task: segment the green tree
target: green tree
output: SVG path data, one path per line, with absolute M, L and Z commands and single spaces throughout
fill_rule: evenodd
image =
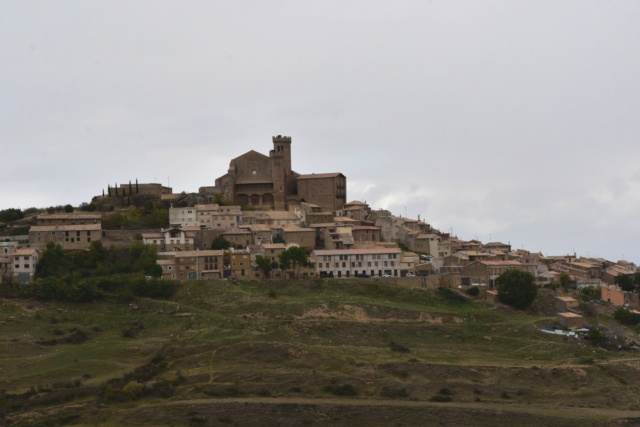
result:
M 616 285 L 617 285 L 624 291 L 631 292 L 636 289 L 636 284 L 634 278 L 636 277 L 632 274 L 623 274 L 616 276 L 615 281 Z
M 588 337 L 592 345 L 597 347 L 604 343 L 605 339 L 604 335 L 600 329 L 596 327 L 594 327 L 589 330 Z
M 223 195 L 219 193 L 214 195 L 214 199 L 215 203 L 221 206 L 228 205 L 232 204 L 231 203 L 225 199 Z
M 601 297 L 601 292 L 599 288 L 592 286 L 587 286 L 580 290 L 580 299 L 585 302 L 590 301 L 599 300 Z
M 230 246 L 230 242 L 226 240 L 223 236 L 218 236 L 212 241 L 211 248 L 213 250 L 225 250 L 229 248 Z
M 307 252 L 302 247 L 296 246 L 291 246 L 285 251 L 278 255 L 281 267 L 284 270 L 293 269 L 294 273 L 294 277 L 295 279 L 298 275 L 300 267 L 305 267 L 309 265 L 309 256 Z
M 573 282 L 570 275 L 564 272 L 562 273 L 561 273 L 559 278 L 560 280 L 560 284 L 563 286 L 565 286 Z
M 259 270 L 263 273 L 265 279 L 266 279 L 270 278 L 270 274 L 273 268 L 271 259 L 267 257 L 263 257 L 262 255 L 257 255 L 255 259 L 255 261 Z
M 69 204 L 68 204 L 64 206 L 64 211 L 67 213 L 72 213 L 74 210 L 73 206 Z
M 19 220 L 23 218 L 24 218 L 24 214 L 21 209 L 12 208 L 8 208 L 10 209 L 0 210 L 0 221 L 5 222 L 10 222 Z
M 519 309 L 526 309 L 532 304 L 536 297 L 537 293 L 537 287 L 535 284 L 535 277 L 530 272 L 517 269 L 509 269 L 505 271 L 496 279 L 498 294 L 500 301 Z
M 61 277 L 69 271 L 69 266 L 61 246 L 53 242 L 49 242 L 44 250 L 36 267 L 36 274 L 39 278 L 52 277 Z

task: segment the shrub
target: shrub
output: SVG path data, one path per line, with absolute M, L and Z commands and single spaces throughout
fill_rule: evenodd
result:
M 467 299 L 455 291 L 449 288 L 437 288 L 437 291 L 440 297 L 449 303 L 456 304 L 468 303 Z
M 332 384 L 325 387 L 324 391 L 331 393 L 337 396 L 353 396 L 357 395 L 357 390 L 353 385 L 346 383 L 348 384 L 336 385 Z
M 434 402 L 448 402 L 452 401 L 452 397 L 451 396 L 435 395 L 429 399 L 429 401 Z
M 388 398 L 401 398 L 408 397 L 409 395 L 405 388 L 392 388 L 386 386 L 382 388 L 381 392 L 381 396 Z
M 636 325 L 640 323 L 640 314 L 629 311 L 622 308 L 617 308 L 614 313 L 614 317 L 619 323 L 627 325 Z
M 407 347 L 397 343 L 393 341 L 392 340 L 389 344 L 390 349 L 395 352 L 407 353 L 411 350 Z
M 132 287 L 133 294 L 137 296 L 143 297 L 167 299 L 173 296 L 176 290 L 176 282 L 169 280 L 148 280 L 144 278 L 141 278 L 134 281 Z
M 122 388 L 121 392 L 125 395 L 129 396 L 131 398 L 135 399 L 141 396 L 144 388 L 144 385 L 136 381 L 130 381 Z
M 479 288 L 476 286 L 472 286 L 466 290 L 466 293 L 471 296 L 478 296 L 479 292 Z

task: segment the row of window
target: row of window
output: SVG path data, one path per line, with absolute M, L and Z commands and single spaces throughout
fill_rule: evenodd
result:
M 385 258 L 390 259 L 397 259 L 398 254 L 394 253 L 392 254 L 377 254 L 369 255 L 359 254 L 351 255 L 347 254 L 343 255 L 338 255 L 339 261 L 348 261 L 351 257 L 355 257 L 355 261 L 364 260 L 366 256 L 374 260 L 380 260 Z M 322 255 L 323 261 L 331 261 L 334 256 L 328 255 Z
M 65 240 L 65 242 L 69 242 L 73 243 L 77 241 L 78 242 L 80 242 L 80 237 L 75 238 L 71 237 L 73 238 L 66 237 Z M 91 242 L 91 237 L 87 237 L 87 242 Z
M 335 268 L 347 268 L 347 262 L 335 262 L 334 265 Z M 383 261 L 381 266 L 387 267 L 389 266 L 394 267 L 395 265 L 395 261 Z M 373 266 L 371 261 L 367 261 L 367 267 L 379 267 L 380 261 L 373 261 Z M 363 261 L 359 261 L 357 262 L 351 262 L 351 268 L 358 267 L 363 267 Z M 330 263 L 324 263 L 325 268 L 330 268 Z M 323 263 L 318 263 L 319 268 L 323 268 Z

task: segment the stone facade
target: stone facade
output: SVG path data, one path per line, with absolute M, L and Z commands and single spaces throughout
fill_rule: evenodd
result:
M 346 199 L 346 177 L 339 173 L 335 174 L 301 175 L 292 170 L 291 137 L 278 135 L 272 138 L 273 148 L 267 156 L 252 150 L 231 160 L 228 172 L 215 180 L 214 192 L 222 194 L 225 198 L 240 206 L 264 210 L 287 210 L 293 206 L 298 206 L 302 202 L 306 202 L 319 205 L 325 210 L 334 211 L 343 207 Z
M 31 227 L 29 231 L 29 245 L 43 250 L 49 242 L 59 244 L 64 250 L 81 249 L 87 249 L 93 241 L 97 241 L 102 239 L 102 218 L 100 214 L 86 213 L 61 213 L 55 214 L 38 215 L 37 219 L 37 225 Z

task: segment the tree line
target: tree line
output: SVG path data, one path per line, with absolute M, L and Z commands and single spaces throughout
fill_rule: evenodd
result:
M 105 248 L 101 241 L 93 241 L 87 251 L 64 252 L 60 245 L 50 242 L 42 254 L 36 268 L 36 279 L 31 285 L 16 287 L 18 295 L 50 300 L 85 302 L 110 297 L 129 299 L 136 296 L 167 298 L 174 294 L 176 286 L 175 281 L 159 280 L 163 270 L 156 263 L 158 256 L 157 248 L 153 245 L 146 245 L 138 241 L 132 242 L 128 247 L 120 248 L 113 246 Z

